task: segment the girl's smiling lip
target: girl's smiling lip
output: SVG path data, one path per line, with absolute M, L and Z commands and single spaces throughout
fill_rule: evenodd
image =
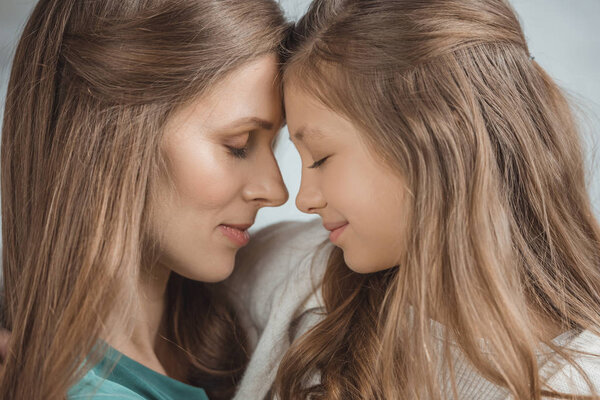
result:
M 327 230 L 331 231 L 329 238 L 331 242 L 335 242 L 340 236 L 346 228 L 348 226 L 348 222 L 339 222 L 335 223 L 324 223 L 323 225 Z

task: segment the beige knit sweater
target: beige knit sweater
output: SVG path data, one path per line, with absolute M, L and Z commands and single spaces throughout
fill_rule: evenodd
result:
M 323 229 L 319 220 L 307 222 L 284 222 L 266 228 L 254 235 L 251 244 L 239 253 L 235 273 L 223 284 L 236 305 L 248 333 L 253 354 L 236 396 L 235 400 L 261 400 L 266 398 L 273 383 L 279 363 L 293 340 L 301 335 L 319 321 L 320 316 L 313 312 L 323 306 L 318 287 L 333 245 L 326 243 L 328 232 Z M 457 381 L 458 399 L 507 400 L 511 398 L 504 389 L 489 382 L 476 373 L 457 350 L 455 369 Z M 590 390 L 581 376 L 575 369 L 558 362 L 548 362 L 543 366 L 542 373 L 551 388 L 573 394 L 589 394 Z M 558 343 L 596 354 L 600 354 L 600 339 L 587 331 L 578 334 L 567 332 L 554 340 Z M 579 357 L 578 362 L 595 385 L 596 389 L 600 393 L 600 357 Z M 299 327 L 295 325 L 292 332 L 292 322 L 297 316 L 304 314 Z M 445 380 L 448 375 L 440 370 L 440 379 Z

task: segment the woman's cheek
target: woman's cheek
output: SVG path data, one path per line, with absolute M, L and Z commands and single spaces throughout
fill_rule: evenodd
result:
M 199 206 L 210 208 L 218 207 L 228 202 L 234 193 L 238 175 L 233 160 L 227 160 L 227 154 L 217 154 L 219 149 L 203 148 L 208 146 L 201 148 L 190 148 L 180 151 L 176 167 L 173 172 L 178 191 L 183 197 L 192 201 Z

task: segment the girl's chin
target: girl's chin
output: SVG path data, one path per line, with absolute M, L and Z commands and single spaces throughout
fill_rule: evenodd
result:
M 344 260 L 347 266 L 353 271 L 360 274 L 365 274 L 378 272 L 390 269 L 395 267 L 395 265 L 390 265 L 375 263 L 374 260 L 364 259 L 355 255 L 353 255 L 345 250 L 344 251 Z

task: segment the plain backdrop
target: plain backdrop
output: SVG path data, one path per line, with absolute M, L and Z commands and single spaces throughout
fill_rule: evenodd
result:
M 600 0 L 513 0 L 512 3 L 521 19 L 531 52 L 538 63 L 542 65 L 566 92 L 575 108 L 580 121 L 586 154 L 590 193 L 597 215 L 600 215 L 600 164 L 597 155 L 600 138 Z M 22 28 L 35 2 L 31 0 L 0 0 L 0 110 L 3 114 L 4 101 L 12 56 Z M 300 213 L 295 207 L 294 201 L 299 187 L 301 169 L 299 157 L 287 137 L 289 132 L 284 128 L 281 133 L 282 137 L 276 149 L 276 154 L 287 186 L 290 193 L 290 199 L 284 206 L 273 209 L 264 209 L 260 212 L 254 229 L 282 220 L 315 218 Z M 304 12 L 310 2 L 309 0 L 279 0 L 289 19 L 296 19 Z

